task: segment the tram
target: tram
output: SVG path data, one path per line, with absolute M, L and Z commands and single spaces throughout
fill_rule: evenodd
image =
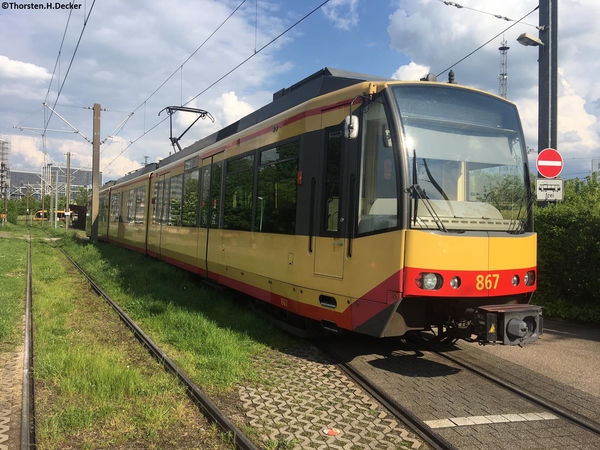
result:
M 522 346 L 536 341 L 543 331 L 541 308 L 529 304 L 537 283 L 536 236 L 533 227 L 531 182 L 522 129 L 516 105 L 502 98 L 470 87 L 435 81 L 400 81 L 326 68 L 287 88 L 276 92 L 271 103 L 190 146 L 101 188 L 97 225 L 99 238 L 161 259 L 250 296 L 259 307 L 303 333 L 350 331 L 378 337 L 402 336 L 411 331 L 438 330 L 440 339 L 462 339 Z

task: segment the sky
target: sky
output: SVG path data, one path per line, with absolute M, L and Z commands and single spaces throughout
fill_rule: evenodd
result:
M 169 140 L 169 122 L 164 107 L 184 105 L 209 111 L 216 121 L 199 120 L 181 140 L 182 148 L 271 102 L 273 93 L 327 67 L 410 81 L 432 72 L 445 82 L 451 66 L 457 82 L 498 95 L 502 38 L 507 40 L 507 97 L 519 108 L 533 169 L 537 150 L 538 48 L 521 46 L 516 39 L 522 32 L 538 36 L 537 0 L 356 0 L 290 0 L 156 0 L 74 0 L 75 9 L 33 9 L 31 0 L 8 0 L 0 10 L 0 138 L 11 141 L 11 170 L 39 171 L 47 163 L 66 165 L 66 153 L 71 153 L 71 166 L 91 168 L 93 104 L 101 105 L 101 169 L 104 181 L 115 179 L 150 162 L 157 162 L 174 152 Z M 562 178 L 584 177 L 590 174 L 592 159 L 600 159 L 600 79 L 597 75 L 600 64 L 600 3 L 596 0 L 560 0 L 558 9 L 558 148 L 565 161 Z M 191 113 L 176 113 L 173 117 L 174 135 L 179 136 L 196 117 Z M 490 43 L 458 62 L 491 39 Z

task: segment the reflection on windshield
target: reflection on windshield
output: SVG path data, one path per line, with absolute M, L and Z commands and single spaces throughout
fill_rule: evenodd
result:
M 486 95 L 465 90 L 436 86 L 412 86 L 394 86 L 396 98 L 401 115 L 405 149 L 411 168 L 411 185 L 420 186 L 422 199 L 412 199 L 427 202 L 427 208 L 411 208 L 418 211 L 411 221 L 412 227 L 440 229 L 440 220 L 448 230 L 489 230 L 520 231 L 527 218 L 527 192 L 525 182 L 524 148 L 516 108 L 509 103 Z

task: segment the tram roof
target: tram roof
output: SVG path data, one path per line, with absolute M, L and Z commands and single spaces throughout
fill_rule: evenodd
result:
M 161 160 L 158 166 L 164 166 L 181 159 L 228 137 L 313 98 L 350 86 L 367 81 L 395 81 L 388 78 L 325 67 L 291 86 L 280 90 L 273 94 L 273 101 L 224 128 Z M 118 179 L 117 183 L 121 183 L 157 168 L 149 165 Z
M 273 101 L 224 128 L 196 142 L 176 153 L 162 160 L 160 167 L 182 158 L 252 126 L 291 108 L 313 98 L 350 86 L 367 81 L 393 81 L 391 79 L 325 67 L 319 71 L 309 76 L 289 87 L 281 89 L 273 94 Z

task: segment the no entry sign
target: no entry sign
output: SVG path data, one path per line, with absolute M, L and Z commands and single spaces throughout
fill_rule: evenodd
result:
M 558 176 L 561 172 L 564 166 L 563 159 L 559 152 L 556 149 L 548 148 L 541 151 L 538 155 L 536 163 L 538 172 L 542 176 L 546 178 L 554 178 Z

